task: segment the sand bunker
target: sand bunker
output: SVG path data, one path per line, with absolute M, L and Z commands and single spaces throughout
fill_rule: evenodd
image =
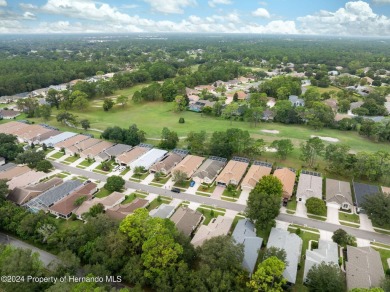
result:
M 277 130 L 261 130 L 261 132 L 274 134 L 278 134 L 281 133 Z
M 265 147 L 265 151 L 268 152 L 277 152 L 277 149 L 275 148 L 269 147 Z
M 313 135 L 311 135 L 311 138 L 317 137 L 322 140 L 324 141 L 331 142 L 339 142 L 339 139 L 330 137 L 325 137 Z

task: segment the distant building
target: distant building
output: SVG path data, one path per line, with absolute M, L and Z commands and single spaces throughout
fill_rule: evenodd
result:
M 303 106 L 301 107 L 305 106 L 305 101 L 297 96 L 295 95 L 290 95 L 289 98 L 289 100 L 294 107 L 298 107 Z

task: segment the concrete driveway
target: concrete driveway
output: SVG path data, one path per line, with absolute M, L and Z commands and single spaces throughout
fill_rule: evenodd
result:
M 359 214 L 360 222 L 360 227 L 358 228 L 369 231 L 374 231 L 374 229 L 371 221 L 366 214 L 361 213 Z
M 238 200 L 237 199 L 237 203 L 245 205 L 247 205 L 247 201 L 249 196 L 250 190 L 245 189 L 243 190 L 242 190 L 241 194 Z
M 307 209 L 304 202 L 300 201 L 299 202 L 298 200 L 297 205 L 295 216 L 307 218 Z
M 215 190 L 214 191 L 211 196 L 211 198 L 217 199 L 221 199 L 221 197 L 225 189 L 225 187 L 220 186 L 216 186 Z
M 326 222 L 327 222 L 340 225 L 339 219 L 339 215 L 338 213 L 339 211 L 337 207 L 328 206 L 327 209 L 327 218 Z

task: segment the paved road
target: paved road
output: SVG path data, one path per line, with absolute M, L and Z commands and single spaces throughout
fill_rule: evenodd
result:
M 342 228 L 352 235 L 359 238 L 390 244 L 390 236 L 374 232 L 353 228 L 346 226 L 342 226 L 322 221 L 315 220 L 308 218 L 297 217 L 297 216 L 286 214 L 281 214 L 275 219 L 281 221 L 299 224 L 332 232 L 340 228 Z M 161 188 L 129 181 L 127 181 L 125 187 L 140 190 L 161 195 L 169 196 L 183 200 L 209 205 L 241 212 L 245 210 L 246 205 L 226 201 L 210 198 L 192 194 L 182 193 L 178 194 Z M 104 181 L 108 178 L 104 175 L 55 162 L 51 163 L 58 169 L 82 176 L 88 177 L 92 179 Z
M 0 243 L 5 244 L 9 244 L 13 246 L 25 249 L 30 249 L 34 252 L 35 252 L 39 253 L 40 257 L 40 259 L 46 267 L 53 261 L 58 261 L 58 259 L 56 256 L 45 251 L 37 248 L 29 244 L 7 235 L 3 233 L 0 233 Z

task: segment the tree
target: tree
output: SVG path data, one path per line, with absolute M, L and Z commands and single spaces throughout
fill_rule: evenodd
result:
M 104 171 L 108 171 L 106 172 L 110 171 L 111 168 L 110 163 L 109 163 L 106 161 L 102 161 L 100 165 L 102 170 Z
M 356 245 L 356 238 L 350 235 L 344 230 L 340 228 L 335 231 L 332 237 L 332 240 L 338 244 L 344 247 L 347 245 L 357 246 Z
M 121 191 L 125 184 L 125 183 L 124 179 L 120 176 L 116 176 L 114 175 L 109 177 L 108 177 L 105 185 L 104 186 L 106 189 L 112 192 L 117 191 Z
M 50 106 L 51 105 L 45 104 L 41 105 L 38 109 L 39 115 L 37 115 L 43 118 L 43 119 L 47 121 L 48 119 L 49 121 L 52 111 L 52 110 Z
M 318 156 L 322 156 L 325 146 L 323 142 L 320 138 L 316 137 L 314 137 L 303 143 L 301 143 L 301 160 L 302 160 L 307 163 L 310 168 L 314 167 L 315 164 Z
M 142 166 L 136 166 L 134 169 L 134 174 L 138 177 L 140 177 L 144 172 L 145 174 L 145 168 Z
M 175 183 L 179 184 L 183 184 L 184 182 L 187 178 L 187 174 L 184 172 L 179 170 L 175 170 L 172 174 L 172 179 Z
M 342 145 L 329 144 L 325 149 L 325 153 L 324 157 L 327 162 L 327 169 L 332 172 L 339 174 L 340 174 L 346 169 L 350 148 L 349 146 L 341 144 Z
M 128 96 L 123 95 L 119 95 L 121 96 L 118 96 L 116 102 L 118 103 L 116 104 L 121 104 L 123 108 L 126 104 L 127 104 L 129 99 Z
M 276 257 L 287 265 L 288 263 L 286 259 L 287 257 L 286 251 L 283 249 L 282 249 L 276 247 L 272 247 L 268 248 L 263 249 L 265 250 L 260 251 L 259 257 L 261 262 L 271 257 Z
M 186 100 L 184 96 L 180 95 L 179 95 L 175 97 L 174 110 L 176 112 L 180 112 L 185 110 L 186 108 Z
M 379 193 L 366 196 L 361 205 L 370 218 L 373 222 L 375 224 L 380 226 L 384 226 L 390 222 L 390 197 L 388 194 Z
M 262 229 L 271 227 L 274 223 L 274 219 L 279 215 L 280 206 L 282 197 L 283 187 L 282 183 L 277 177 L 269 175 L 262 178 L 256 185 L 254 189 L 250 192 L 247 204 L 246 215 L 251 221 L 255 223 L 257 229 Z
M 268 258 L 261 263 L 258 267 L 256 271 L 252 276 L 251 280 L 247 284 L 248 287 L 254 289 L 254 291 L 276 292 L 280 292 L 284 291 L 282 286 L 288 282 L 283 278 L 283 274 L 285 267 L 285 263 L 277 258 L 278 257 L 273 256 Z
M 93 205 L 85 215 L 85 216 L 90 217 L 95 217 L 99 214 L 104 213 L 104 209 L 105 209 L 104 205 L 100 203 Z
M 85 130 L 88 130 L 90 128 L 90 124 L 89 120 L 85 119 L 81 120 L 80 123 L 81 127 Z
M 58 91 L 54 89 L 49 89 L 47 94 L 46 101 L 47 102 L 49 103 L 51 107 L 56 107 L 57 111 L 58 110 L 61 102 L 62 97 L 59 91 Z
M 313 214 L 323 216 L 327 215 L 326 214 L 326 206 L 325 202 L 321 199 L 313 197 L 312 197 L 306 200 L 306 202 L 307 212 Z
M 236 91 L 233 96 L 233 102 L 238 102 L 238 94 Z
M 327 264 L 324 262 L 318 265 L 314 265 L 308 272 L 306 279 L 306 284 L 310 291 L 321 292 L 341 292 L 345 291 L 345 279 L 343 273 L 337 264 L 333 263 Z
M 35 114 L 37 109 L 39 108 L 39 104 L 37 99 L 33 98 L 26 98 L 22 99 L 18 99 L 16 103 L 18 109 L 23 112 L 26 113 L 28 119 L 34 117 Z
M 78 121 L 77 120 L 77 116 L 74 115 L 66 111 L 63 111 L 59 113 L 56 118 L 58 122 L 61 122 L 62 124 L 69 125 L 77 125 Z
M 5 158 L 8 162 L 14 160 L 19 153 L 23 152 L 23 147 L 17 142 L 17 138 L 16 136 L 2 133 L 0 133 L 0 156 Z
M 161 138 L 160 147 L 166 149 L 174 149 L 176 146 L 179 140 L 177 133 L 173 131 L 170 131 L 168 128 L 164 127 L 162 131 Z
M 0 201 L 4 199 L 5 199 L 5 197 L 9 194 L 10 190 L 8 189 L 7 180 L 1 179 L 0 182 Z
M 37 151 L 34 149 L 30 149 L 32 150 L 27 150 L 24 152 L 23 153 L 19 153 L 15 161 L 19 164 L 27 164 L 30 168 L 34 168 L 37 167 L 38 162 L 39 162 L 45 159 L 45 153 L 42 151 Z
M 279 158 L 280 156 L 280 159 L 284 160 L 286 159 L 288 154 L 292 152 L 294 148 L 292 143 L 290 139 L 283 139 L 281 140 L 275 140 L 271 143 L 271 147 L 276 149 L 277 152 L 276 153 Z
M 50 172 L 50 171 L 53 167 L 52 163 L 50 161 L 46 160 L 43 160 L 39 161 L 36 165 L 36 169 L 37 171 L 41 171 L 46 173 Z
M 188 133 L 186 140 L 188 149 L 192 152 L 190 153 L 199 154 L 205 154 L 206 151 L 205 146 L 207 135 L 205 131 L 202 131 L 198 133 L 192 131 Z
M 85 110 L 88 106 L 89 105 L 88 96 L 87 94 L 81 91 L 77 90 L 71 93 L 70 98 L 72 101 L 72 108 L 77 109 L 75 110 L 81 111 Z
M 103 110 L 105 111 L 109 111 L 114 105 L 114 104 L 113 100 L 109 98 L 105 98 L 103 104 Z
M 231 103 L 225 107 L 226 108 L 222 110 L 222 116 L 226 119 L 230 119 L 230 125 L 232 125 L 232 122 L 233 116 L 237 114 L 237 111 L 239 107 L 238 103 L 235 103 L 233 102 Z

